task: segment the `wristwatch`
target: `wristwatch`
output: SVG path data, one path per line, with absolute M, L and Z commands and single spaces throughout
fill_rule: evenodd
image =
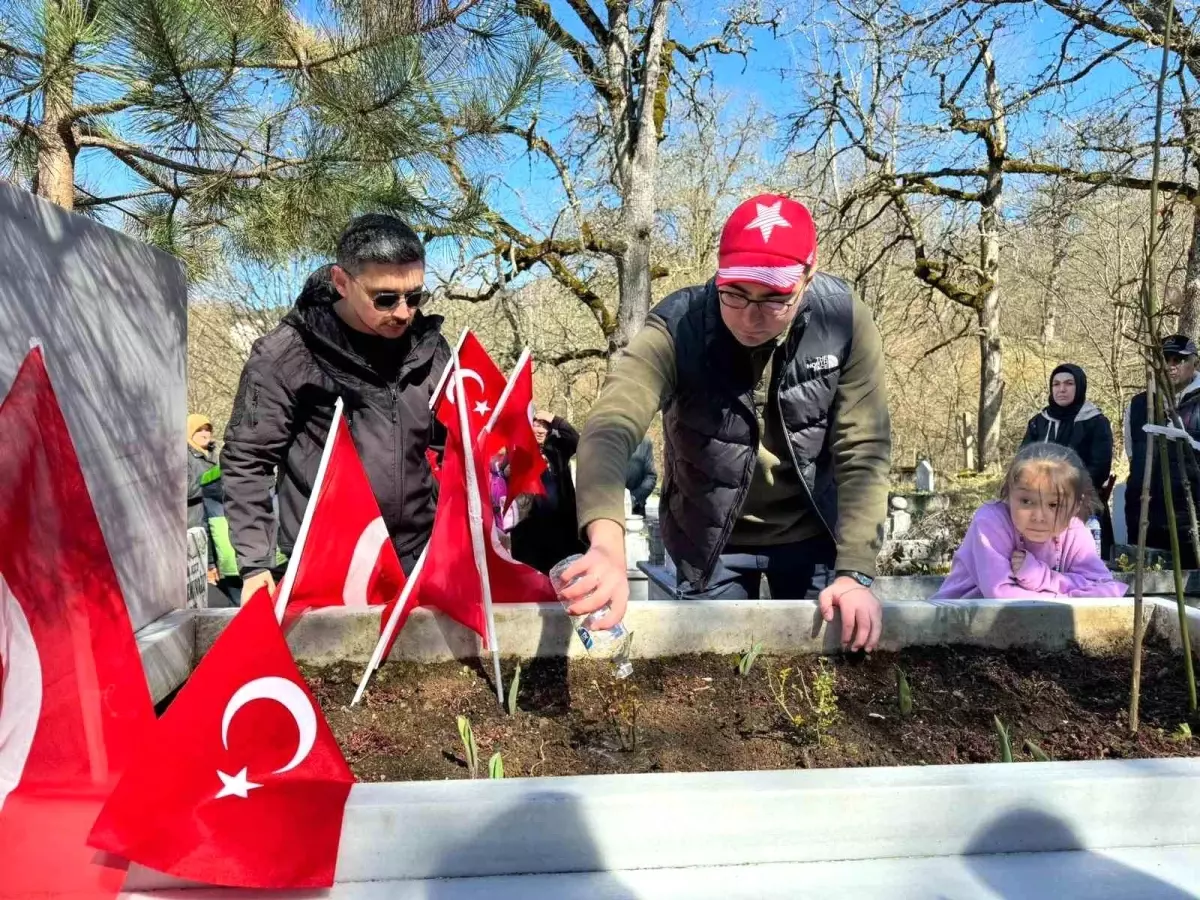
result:
M 873 586 L 874 578 L 858 571 L 848 570 L 838 570 L 834 573 L 836 577 L 848 577 L 856 581 L 864 587 L 869 589 Z

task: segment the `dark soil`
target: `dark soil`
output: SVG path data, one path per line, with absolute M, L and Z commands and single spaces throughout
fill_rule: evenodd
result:
M 992 651 L 949 646 L 828 659 L 759 657 L 747 678 L 737 674 L 735 657 L 700 655 L 635 660 L 635 674 L 626 682 L 613 682 L 603 661 L 550 659 L 526 661 L 521 674 L 518 713 L 513 718 L 498 706 L 491 682 L 478 662 L 425 665 L 392 662 L 380 670 L 359 707 L 348 706 L 362 668 L 344 663 L 305 672 L 356 776 L 362 781 L 447 779 L 469 776 L 455 718 L 465 714 L 473 725 L 483 777 L 491 754 L 501 752 L 507 777 L 587 774 L 969 763 L 1001 760 L 993 715 L 1009 730 L 1015 760 L 1030 760 L 1029 740 L 1055 760 L 1200 755 L 1200 736 L 1190 741 L 1174 735 L 1187 711 L 1181 660 L 1162 647 L 1148 647 L 1143 667 L 1142 728 L 1136 739 L 1127 734 L 1129 658 L 1087 656 L 1077 649 L 1051 653 L 1024 650 Z M 896 667 L 906 672 L 912 699 L 911 715 L 899 713 Z M 784 671 L 785 712 L 776 698 Z

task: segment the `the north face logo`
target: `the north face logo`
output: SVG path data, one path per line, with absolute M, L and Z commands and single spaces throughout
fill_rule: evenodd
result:
M 831 371 L 837 369 L 839 365 L 839 360 L 837 356 L 831 354 L 820 357 L 812 358 L 805 361 L 805 366 L 808 371 L 815 374 Z

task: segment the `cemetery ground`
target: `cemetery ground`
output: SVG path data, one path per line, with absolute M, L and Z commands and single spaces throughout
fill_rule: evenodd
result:
M 1075 646 L 1056 651 L 935 646 L 912 647 L 900 651 L 820 657 L 757 656 L 742 675 L 737 655 L 696 654 L 635 660 L 635 674 L 624 682 L 612 680 L 607 663 L 598 660 L 551 658 L 523 661 L 514 715 L 498 705 L 485 661 L 420 664 L 396 660 L 381 668 L 360 706 L 349 707 L 361 667 L 348 663 L 305 668 L 305 674 L 356 776 L 363 781 L 437 780 L 488 776 L 488 759 L 499 752 L 506 777 L 620 773 L 725 771 L 1000 762 L 1005 757 L 997 720 L 1003 727 L 1014 760 L 1088 760 L 1200 755 L 1200 744 L 1181 723 L 1186 706 L 1181 659 L 1163 643 L 1148 642 L 1143 666 L 1142 725 L 1137 737 L 1129 736 L 1126 715 L 1130 677 L 1129 648 L 1117 646 L 1104 655 L 1088 655 Z M 477 750 L 474 772 L 456 721 L 459 715 L 469 720 Z M 505 660 L 505 680 L 511 682 L 515 661 Z

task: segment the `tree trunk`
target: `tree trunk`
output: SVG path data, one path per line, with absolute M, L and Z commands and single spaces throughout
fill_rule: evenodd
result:
M 993 205 L 983 205 L 980 218 L 980 258 L 984 275 L 990 280 L 991 288 L 984 294 L 978 311 L 980 358 L 979 408 L 977 421 L 978 439 L 977 471 L 984 471 L 987 466 L 998 459 L 1004 384 L 1002 366 L 1000 296 L 998 280 L 1000 243 L 998 229 L 998 213 Z
M 42 90 L 43 120 L 37 131 L 38 145 L 35 194 L 68 210 L 74 209 L 74 167 L 77 150 L 71 133 L 70 116 L 74 99 L 73 75 L 70 66 L 63 66 L 48 74 L 48 80 Z
M 1177 332 L 1195 337 L 1200 309 L 1200 205 L 1193 205 L 1193 219 L 1183 287 Z
M 655 113 L 669 6 L 668 0 L 656 0 L 649 22 L 649 32 L 643 41 L 642 69 L 637 91 L 610 105 L 616 139 L 617 179 L 621 194 L 620 232 L 625 247 L 617 259 L 619 297 L 616 329 L 609 337 L 609 364 L 645 322 L 651 297 L 650 253 L 656 206 L 655 179 L 657 171 L 659 135 Z M 623 16 L 609 16 L 615 46 L 631 47 L 626 4 Z M 625 80 L 632 61 L 629 53 L 615 54 L 611 47 L 608 56 L 610 73 L 620 69 Z

